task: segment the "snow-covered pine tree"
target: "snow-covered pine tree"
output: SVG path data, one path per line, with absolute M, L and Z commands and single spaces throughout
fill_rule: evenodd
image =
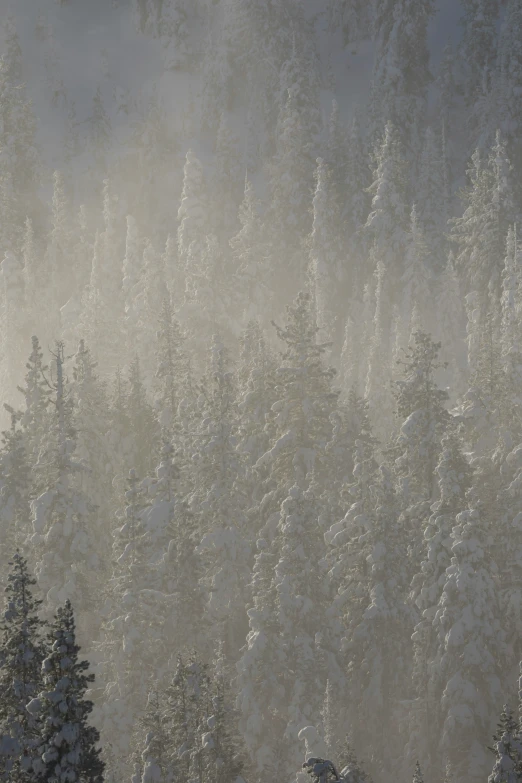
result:
M 20 425 L 22 414 L 7 405 L 3 405 L 11 420 L 9 429 L 2 432 L 0 456 L 0 521 L 2 532 L 2 538 L 0 546 L 0 562 L 5 570 L 15 550 L 24 543 L 27 536 L 27 527 L 31 516 L 30 503 L 33 496 L 33 490 L 31 476 L 31 467 L 28 456 L 26 435 Z
M 260 212 L 260 203 L 256 197 L 253 185 L 247 177 L 245 181 L 244 195 L 239 210 L 238 218 L 241 228 L 230 240 L 230 245 L 232 252 L 234 275 L 234 286 L 238 293 L 238 297 L 244 312 L 244 321 L 245 327 L 251 320 L 264 318 L 272 309 L 270 292 L 275 288 L 274 279 L 269 277 L 270 269 L 267 261 L 268 253 L 268 242 Z
M 284 737 L 288 746 L 285 762 L 290 770 L 298 765 L 301 752 L 298 741 L 299 731 L 311 724 L 320 711 L 326 680 L 325 654 L 321 642 L 329 636 L 325 618 L 326 594 L 322 587 L 322 576 L 317 566 L 325 549 L 318 521 L 320 510 L 313 474 L 309 474 L 304 486 L 292 485 L 281 507 L 276 544 L 279 555 L 274 578 L 279 634 L 279 646 L 272 664 L 276 673 L 281 664 L 281 658 L 292 663 L 289 672 L 284 665 L 278 679 L 279 687 L 284 687 L 286 706 L 282 716 L 285 725 Z M 328 668 L 334 669 L 333 662 Z
M 70 201 L 67 196 L 63 174 L 59 171 L 55 171 L 53 177 L 52 222 L 48 243 L 44 259 L 47 280 L 49 300 L 54 311 L 51 315 L 51 323 L 55 327 L 60 308 L 66 303 L 72 292 L 75 281 L 74 266 L 71 262 L 72 248 Z
M 38 253 L 38 247 L 35 235 L 33 223 L 29 217 L 25 222 L 23 238 L 21 248 L 21 255 L 23 266 L 23 273 L 24 281 L 23 285 L 25 296 L 25 307 L 26 319 L 32 331 L 35 318 L 38 312 L 39 302 L 38 292 L 42 284 L 41 277 L 41 272 Z
M 331 181 L 329 168 L 322 158 L 318 158 L 315 173 L 315 190 L 312 202 L 313 214 L 312 232 L 309 239 L 310 247 L 310 281 L 317 311 L 318 323 L 324 331 L 326 339 L 332 341 L 336 354 L 342 338 L 336 320 L 336 315 L 349 287 L 347 278 L 348 274 L 342 252 L 340 210 Z
M 235 783 L 243 783 L 242 773 L 245 766 L 246 756 L 244 745 L 237 728 L 237 714 L 232 702 L 232 693 L 229 684 L 231 674 L 223 653 L 223 645 L 220 643 L 209 671 L 210 676 L 209 701 L 206 707 L 205 721 L 200 725 L 201 743 L 204 749 L 203 762 L 203 783 L 226 783 L 232 779 Z
M 341 497 L 349 507 L 341 520 L 334 523 L 324 534 L 327 551 L 319 566 L 321 573 L 327 572 L 325 581 L 329 592 L 329 604 L 325 611 L 326 619 L 325 628 L 328 632 L 322 644 L 328 653 L 330 666 L 329 677 L 335 684 L 336 701 L 339 712 L 337 719 L 342 726 L 350 718 L 345 691 L 347 685 L 344 675 L 335 667 L 347 628 L 361 618 L 366 608 L 365 597 L 368 586 L 368 569 L 367 558 L 370 554 L 371 548 L 368 537 L 374 506 L 373 485 L 378 481 L 378 466 L 375 456 L 377 442 L 372 433 L 366 406 L 362 401 L 355 401 L 362 409 L 360 428 L 353 450 L 353 482 L 347 485 L 347 493 L 343 492 Z
M 94 240 L 90 281 L 83 299 L 83 311 L 81 317 L 84 337 L 100 359 L 100 373 L 104 376 L 111 375 L 121 363 L 117 342 L 111 337 L 121 326 L 124 320 L 124 302 L 122 284 L 122 261 L 123 253 L 118 215 L 116 206 L 117 200 L 113 193 L 111 181 L 105 179 L 103 191 L 103 232 L 97 232 Z
M 140 773 L 137 778 L 137 783 L 171 783 L 175 778 L 175 767 L 173 762 L 171 746 L 171 739 L 163 705 L 158 691 L 151 691 L 148 695 L 145 713 L 138 721 L 139 732 L 143 739 L 140 738 L 141 751 L 140 756 L 142 761 L 134 765 L 134 773 L 132 781 L 134 781 L 138 768 Z
M 356 50 L 357 46 L 360 42 L 370 38 L 372 32 L 374 11 L 373 5 L 362 0 L 329 0 L 328 8 L 329 20 L 332 30 L 342 30 L 344 45 L 350 46 Z
M 374 497 L 368 528 L 361 541 L 369 549 L 364 562 L 369 569 L 362 585 L 358 603 L 360 607 L 345 626 L 341 649 L 344 653 L 347 673 L 348 727 L 355 744 L 369 761 L 372 774 L 382 775 L 384 757 L 388 768 L 397 769 L 401 762 L 398 748 L 403 746 L 400 726 L 394 718 L 398 705 L 397 700 L 407 698 L 410 691 L 411 667 L 411 650 L 408 642 L 415 623 L 416 613 L 406 602 L 408 573 L 406 549 L 407 534 L 399 523 L 398 499 L 393 484 L 393 477 L 383 464 L 373 489 Z M 379 743 L 375 743 L 374 737 L 379 737 Z
M 0 265 L 0 323 L 2 327 L 1 344 L 2 353 L 5 358 L 0 376 L 4 389 L 10 389 L 13 379 L 17 373 L 17 363 L 22 347 L 22 340 L 24 329 L 24 277 L 20 258 L 11 251 L 7 251 Z
M 394 383 L 397 416 L 402 425 L 396 444 L 401 453 L 396 455 L 395 464 L 397 475 L 407 480 L 409 486 L 408 494 L 412 502 L 422 499 L 432 501 L 436 495 L 435 478 L 435 470 L 440 452 L 440 442 L 449 421 L 449 415 L 445 407 L 448 396 L 446 391 L 438 388 L 435 377 L 439 365 L 438 358 L 440 344 L 433 342 L 429 335 L 421 331 L 416 331 L 412 336 L 410 346 L 402 363 L 403 368 L 402 379 Z
M 522 280 L 520 263 L 522 259 L 522 251 L 518 239 L 516 226 L 509 229 L 507 240 L 506 255 L 502 277 L 501 322 L 500 336 L 502 360 L 504 372 L 504 381 L 501 393 L 501 410 L 502 432 L 510 432 L 509 440 L 512 444 L 522 437 L 522 414 L 516 389 L 518 388 L 522 370 L 522 359 L 518 337 L 520 325 L 521 311 Z
M 465 340 L 465 311 L 460 283 L 455 270 L 453 256 L 450 252 L 444 269 L 439 277 L 435 292 L 435 310 L 437 316 L 433 331 L 434 339 L 441 343 L 440 355 L 442 363 L 448 365 L 446 370 L 439 369 L 438 379 L 440 384 L 447 388 L 452 400 L 458 399 L 465 390 L 466 382 L 467 358 Z
M 370 112 L 370 133 L 373 141 L 379 136 L 387 123 L 393 123 L 398 129 L 407 155 L 414 160 L 419 151 L 423 120 L 426 108 L 428 88 L 432 78 L 429 68 L 429 52 L 427 38 L 428 23 L 434 12 L 434 0 L 401 0 L 393 3 L 387 2 L 375 5 L 375 16 L 376 52 L 373 77 Z
M 476 489 L 468 491 L 469 508 L 458 515 L 451 535 L 453 540 L 451 563 L 446 572 L 446 580 L 433 623 L 438 642 L 438 651 L 428 665 L 429 686 L 433 693 L 438 716 L 434 716 L 431 724 L 440 738 L 438 758 L 450 760 L 455 775 L 471 782 L 483 780 L 489 765 L 485 747 L 491 733 L 492 716 L 501 697 L 500 667 L 506 655 L 505 635 L 502 628 L 496 579 L 497 565 L 488 555 L 488 520 Z
M 164 62 L 166 70 L 189 70 L 193 64 L 194 51 L 191 36 L 191 27 L 194 15 L 194 7 L 185 0 L 164 0 L 162 5 L 160 25 L 160 37 L 164 52 Z
M 434 321 L 431 304 L 434 274 L 431 263 L 426 237 L 419 220 L 415 204 L 411 213 L 407 249 L 404 262 L 401 322 L 405 325 L 406 339 L 402 340 L 407 344 L 413 331 L 418 330 L 429 332 Z
M 73 360 L 71 388 L 75 406 L 74 417 L 77 434 L 77 457 L 87 468 L 82 482 L 83 489 L 96 506 L 107 508 L 112 496 L 112 479 L 114 468 L 114 461 L 107 435 L 110 428 L 109 417 L 109 402 L 106 387 L 98 375 L 97 364 L 84 340 L 80 340 Z M 102 529 L 98 529 L 98 535 L 108 534 Z M 111 546 L 107 540 L 106 545 Z
M 522 10 L 519 3 L 515 0 L 508 0 L 499 45 L 498 65 L 499 69 L 499 115 L 497 119 L 501 132 L 506 140 L 509 157 L 518 172 L 522 163 L 522 146 L 521 142 L 522 124 L 522 115 L 519 98 L 522 90 Z M 520 187 L 517 183 L 517 204 L 519 211 L 522 206 Z
M 95 573 L 101 562 L 99 543 L 91 534 L 94 518 L 94 506 L 90 499 L 82 490 L 78 479 L 85 469 L 84 465 L 75 459 L 77 436 L 72 417 L 72 398 L 66 380 L 64 366 L 64 345 L 58 341 L 54 355 L 55 378 L 52 384 L 52 415 L 36 468 L 36 484 L 46 488 L 32 503 L 33 518 L 32 522 L 33 532 L 28 539 L 36 566 L 35 571 L 40 588 L 45 594 L 52 608 L 69 597 L 75 597 L 83 612 L 88 612 L 92 608 Z M 95 616 L 82 615 L 82 625 L 86 623 L 85 632 L 92 633 L 94 629 L 89 627 Z
M 248 526 L 252 553 L 254 549 L 258 526 L 257 506 L 266 492 L 266 481 L 269 469 L 255 467 L 260 457 L 270 449 L 272 428 L 266 424 L 273 405 L 278 398 L 275 375 L 277 367 L 277 358 L 267 343 L 267 339 L 258 322 L 250 322 L 241 339 L 241 350 L 238 369 L 238 414 L 237 447 L 242 456 L 245 473 L 243 478 L 248 508 L 247 513 L 250 519 Z
M 125 253 L 123 258 L 122 279 L 122 288 L 124 312 L 123 321 L 127 349 L 134 347 L 136 343 L 136 333 L 138 317 L 137 306 L 137 298 L 143 291 L 142 246 L 142 241 L 134 216 L 128 215 L 126 221 Z
M 141 676 L 148 661 L 147 656 L 142 654 L 144 643 L 142 636 L 144 620 L 139 603 L 139 592 L 147 577 L 146 543 L 141 526 L 140 515 L 144 505 L 143 489 L 135 471 L 130 471 L 126 484 L 125 509 L 117 521 L 122 524 L 113 531 L 113 570 L 107 591 L 107 602 L 104 608 L 100 639 L 97 645 L 98 671 L 102 673 L 104 690 L 101 701 L 96 707 L 96 718 L 106 740 L 111 745 L 110 766 L 120 779 L 127 774 L 133 729 L 137 715 L 145 707 L 148 689 L 152 682 L 148 667 L 137 683 L 130 662 L 131 657 L 139 663 Z
M 127 435 L 130 435 L 132 442 L 132 461 L 128 463 L 127 469 L 136 469 L 138 475 L 145 476 L 153 471 L 156 460 L 160 428 L 154 413 L 154 409 L 149 401 L 139 358 L 135 356 L 130 365 L 128 372 L 128 389 L 125 401 L 126 414 L 128 418 L 129 428 Z
M 424 532 L 424 551 L 419 570 L 412 579 L 410 599 L 422 614 L 412 636 L 414 661 L 413 679 L 417 695 L 410 709 L 411 730 L 406 755 L 411 758 L 422 754 L 424 768 L 437 774 L 439 760 L 438 737 L 432 737 L 429 728 L 438 715 L 438 704 L 430 684 L 428 673 L 428 663 L 436 656 L 437 638 L 433 628 L 433 622 L 446 580 L 446 569 L 450 566 L 452 541 L 451 534 L 457 516 L 466 506 L 466 493 L 472 484 L 472 471 L 462 450 L 462 443 L 457 433 L 449 429 L 441 441 L 441 451 L 436 471 L 438 477 L 439 499 L 431 506 L 432 514 L 428 519 Z
M 23 395 L 24 399 L 21 422 L 26 439 L 26 445 L 29 462 L 33 467 L 37 466 L 47 430 L 51 391 L 46 380 L 46 374 L 48 370 L 38 338 L 33 335 L 31 353 L 25 366 L 27 371 L 24 380 L 24 385 L 18 387 L 19 392 Z M 42 491 L 43 487 L 34 477 L 36 490 Z
M 165 719 L 170 739 L 170 752 L 175 764 L 176 771 L 188 779 L 193 779 L 203 783 L 203 764 L 204 742 L 201 735 L 206 731 L 203 726 L 210 700 L 210 677 L 208 664 L 203 663 L 197 653 L 194 651 L 186 656 L 178 655 L 173 677 L 165 689 L 166 702 L 165 711 Z
M 244 634 L 246 626 L 245 608 L 248 584 L 250 580 L 249 557 L 249 541 L 247 536 L 245 515 L 246 505 L 241 483 L 244 472 L 241 453 L 237 449 L 237 434 L 238 418 L 234 378 L 230 369 L 229 355 L 219 337 L 215 336 L 209 351 L 208 372 L 201 389 L 202 408 L 200 424 L 193 441 L 194 490 L 189 499 L 191 509 L 198 515 L 201 527 L 201 541 L 197 550 L 203 562 L 203 584 L 208 593 L 207 618 L 211 638 L 224 641 L 227 657 L 232 657 L 240 647 L 239 640 Z
M 43 680 L 43 690 L 28 704 L 28 711 L 37 718 L 38 744 L 38 758 L 33 764 L 33 783 L 45 783 L 51 780 L 88 780 L 94 783 L 102 783 L 104 766 L 100 756 L 101 750 L 97 747 L 100 737 L 96 728 L 87 722 L 93 707 L 92 702 L 85 698 L 86 692 L 94 680 L 94 675 L 88 672 L 89 662 L 79 659 L 80 648 L 76 641 L 74 614 L 70 601 L 66 601 L 65 606 L 58 609 L 48 635 L 46 656 L 42 664 Z
M 349 739 L 347 737 L 342 744 L 339 755 L 339 765 L 341 777 L 348 783 L 372 783 L 372 779 L 366 772 L 352 747 Z
M 493 736 L 494 744 L 492 750 L 495 754 L 495 761 L 492 772 L 488 778 L 488 783 L 517 783 L 521 780 L 520 759 L 520 752 L 522 748 L 520 737 L 520 728 L 509 706 L 504 705 L 496 731 Z
M 413 783 L 424 783 L 424 777 L 422 773 L 421 767 L 419 762 L 417 760 L 413 776 Z
M 278 274 L 280 283 L 277 290 L 273 291 L 276 306 L 274 311 L 279 312 L 288 301 L 294 297 L 301 286 L 306 274 L 306 262 L 302 247 L 302 238 L 310 233 L 309 194 L 313 186 L 313 132 L 309 126 L 301 101 L 299 86 L 289 88 L 281 114 L 276 141 L 276 151 L 269 168 L 271 191 L 271 200 L 269 210 L 269 218 L 272 230 L 270 253 L 271 275 L 279 268 L 279 260 L 282 253 L 286 259 L 284 279 Z
M 495 0 L 464 0 L 463 5 L 464 14 L 461 21 L 463 28 L 463 34 L 462 45 L 459 50 L 461 63 L 465 75 L 463 90 L 468 107 L 473 105 L 479 93 L 485 68 L 494 66 L 497 50 L 496 46 L 499 3 Z
M 392 388 L 392 313 L 390 283 L 391 277 L 390 270 L 379 259 L 374 273 L 375 285 L 374 313 L 368 331 L 368 361 L 365 381 L 364 396 L 368 401 L 371 411 L 377 436 L 384 441 L 389 437 L 391 428 L 393 407 Z
M 408 176 L 407 167 L 402 154 L 402 145 L 398 129 L 388 121 L 383 135 L 376 145 L 373 157 L 373 165 L 372 182 L 369 189 L 372 199 L 371 210 L 364 228 L 374 249 L 374 258 L 390 268 L 394 278 L 402 273 L 402 260 L 407 241 L 408 221 Z
M 12 15 L 8 17 L 5 21 L 6 44 L 2 51 L 3 55 L 0 61 L 0 93 L 1 97 L 0 122 L 0 145 L 3 151 L 2 160 L 0 167 L 0 181 L 2 229 L 0 233 L 0 257 L 8 250 L 19 252 L 24 223 L 28 216 L 40 230 L 43 222 L 43 207 L 39 199 L 38 190 L 40 183 L 40 163 L 35 142 L 37 125 L 31 100 L 28 97 L 19 38 Z
M 497 133 L 495 141 L 486 160 L 478 150 L 474 153 L 468 173 L 468 185 L 462 193 L 464 211 L 462 216 L 451 220 L 452 227 L 450 237 L 457 247 L 455 260 L 457 268 L 468 285 L 478 291 L 483 303 L 481 309 L 486 310 L 489 291 L 499 301 L 500 297 L 502 262 L 505 256 L 505 242 L 509 226 L 514 222 L 514 196 L 512 180 L 512 167 L 508 158 L 505 144 L 501 134 Z
M 178 409 L 180 404 L 189 393 L 191 384 L 189 357 L 185 349 L 186 336 L 182 326 L 175 316 L 169 300 L 166 296 L 163 301 L 158 319 L 156 357 L 155 388 L 155 405 L 160 425 L 176 435 L 177 442 L 187 437 L 184 421 L 178 416 Z
M 39 693 L 41 686 L 41 665 L 44 655 L 44 649 L 41 634 L 42 623 L 38 615 L 41 602 L 32 595 L 36 581 L 30 574 L 26 560 L 17 550 L 9 566 L 6 591 L 6 604 L 0 628 L 2 635 L 2 647 L 0 655 L 0 734 L 11 737 L 18 745 L 18 752 L 14 758 L 0 758 L 0 778 L 4 772 L 11 783 L 29 783 L 33 778 L 32 763 L 35 757 L 38 734 L 34 717 L 25 707 Z
M 277 655 L 279 629 L 275 605 L 275 591 L 271 585 L 273 573 L 277 560 L 269 541 L 273 534 L 270 529 L 261 530 L 258 540 L 252 579 L 252 604 L 247 610 L 250 628 L 237 668 L 236 686 L 238 690 L 237 702 L 240 713 L 240 727 L 250 759 L 252 773 L 259 779 L 275 774 L 288 748 L 280 741 L 286 727 L 282 717 L 285 707 L 284 694 L 278 684 L 278 678 L 272 664 Z
M 177 216 L 178 222 L 177 242 L 178 246 L 178 259 L 183 269 L 187 270 L 191 257 L 197 259 L 202 252 L 205 233 L 204 226 L 208 224 L 208 211 L 206 187 L 201 163 L 190 148 L 186 155 L 182 194 Z

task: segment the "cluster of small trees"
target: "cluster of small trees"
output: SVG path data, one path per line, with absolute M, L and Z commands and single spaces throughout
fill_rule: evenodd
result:
M 45 781 L 76 781 L 87 780 L 97 783 L 103 781 L 104 765 L 98 748 L 99 732 L 87 722 L 94 705 L 84 696 L 95 676 L 88 673 L 89 663 L 78 658 L 80 648 L 76 642 L 74 615 L 69 600 L 59 609 L 50 623 L 43 622 L 40 617 L 41 601 L 33 597 L 33 587 L 37 581 L 30 576 L 26 560 L 17 552 L 12 562 L 6 590 L 6 601 L 1 628 L 2 644 L 0 655 L 0 745 L 1 749 L 0 779 L 14 783 Z

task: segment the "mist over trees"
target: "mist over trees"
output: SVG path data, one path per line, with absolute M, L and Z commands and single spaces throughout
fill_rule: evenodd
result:
M 269 780 L 357 783 L 515 783 L 522 780 L 522 251 L 522 0 L 464 0 L 450 32 L 436 26 L 448 9 L 442 0 L 117 0 L 88 4 L 73 0 L 22 0 L 2 11 L 0 45 L 0 386 L 3 406 L 0 451 L 0 582 L 5 590 L 0 657 L 0 779 L 14 783 L 262 783 Z M 91 50 L 73 50 L 79 29 L 85 30 Z

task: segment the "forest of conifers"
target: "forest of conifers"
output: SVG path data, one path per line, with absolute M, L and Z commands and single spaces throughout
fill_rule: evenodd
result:
M 522 240 L 522 0 L 16 0 L 0 0 L 0 404 L 0 582 L 6 596 L 0 629 L 0 779 L 14 783 L 287 783 L 308 781 L 305 758 L 331 759 L 349 783 L 521 783 L 522 722 L 518 680 L 522 646 Z

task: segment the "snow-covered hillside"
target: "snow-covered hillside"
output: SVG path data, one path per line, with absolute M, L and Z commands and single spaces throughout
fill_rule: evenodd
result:
M 344 782 L 480 783 L 515 783 L 520 777 L 522 727 L 504 703 L 516 704 L 522 618 L 520 504 L 522 437 L 521 377 L 522 282 L 519 228 L 522 211 L 522 0 L 97 0 L 18 0 L 2 16 L 0 76 L 0 377 L 5 431 L 0 448 L 0 579 L 8 589 L 0 664 L 0 780 L 22 783 L 42 781 L 256 783 L 270 779 L 334 783 L 338 769 Z

